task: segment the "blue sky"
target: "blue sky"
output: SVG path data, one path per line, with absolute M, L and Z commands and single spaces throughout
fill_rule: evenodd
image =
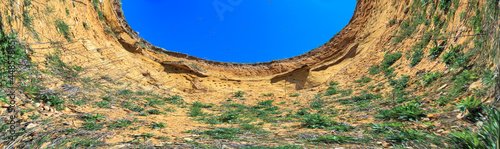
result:
M 273 0 L 269 1 L 255 0 L 121 0 L 124 13 L 127 21 L 134 30 L 139 32 L 139 36 L 156 46 L 172 51 L 184 53 L 209 60 L 226 62 L 249 63 L 264 62 L 298 56 L 322 45 L 328 41 L 348 23 L 352 16 L 357 0 Z

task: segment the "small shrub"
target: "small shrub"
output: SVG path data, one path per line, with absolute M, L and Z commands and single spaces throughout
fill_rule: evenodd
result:
M 439 9 L 444 11 L 444 13 L 446 13 L 450 7 L 451 3 L 451 0 L 439 0 L 439 6 L 438 4 Z
M 368 77 L 363 76 L 358 80 L 353 81 L 356 83 L 370 83 L 368 82 L 372 81 L 372 79 Z
M 288 95 L 291 97 L 297 97 L 301 95 L 297 93 L 295 94 Z
M 219 117 L 219 121 L 224 123 L 225 122 L 230 123 L 238 121 L 238 119 L 240 116 L 238 112 L 234 111 L 228 111 L 226 112 Z
M 95 121 L 86 120 L 86 121 L 83 125 L 84 128 L 88 130 L 99 130 L 103 128 L 103 125 L 98 123 Z
M 273 100 L 267 100 L 263 101 L 259 101 L 258 104 L 258 105 L 265 106 L 270 106 L 274 105 L 272 103 L 275 101 Z
M 467 66 L 470 58 L 468 57 L 470 56 L 460 51 L 464 48 L 460 45 L 455 46 L 451 45 L 450 51 L 446 52 L 445 53 L 442 57 L 442 62 L 443 62 L 449 66 L 454 66 L 463 67 Z
M 435 102 L 441 106 L 444 106 L 448 104 L 452 99 L 448 96 L 441 95 L 439 99 L 435 101 Z
M 421 104 L 417 103 L 407 103 L 409 104 L 401 105 L 400 105 L 388 110 L 383 110 L 378 113 L 381 114 L 376 116 L 376 117 L 384 119 L 392 119 L 411 120 L 409 121 L 417 120 L 422 117 L 425 116 L 425 111 L 421 108 Z
M 379 65 L 374 65 L 370 67 L 369 70 L 369 74 L 373 75 L 376 74 L 380 73 L 381 72 L 380 67 Z
M 214 139 L 233 139 L 237 138 L 237 135 L 242 133 L 244 132 L 237 128 L 229 128 L 224 127 L 220 128 L 216 128 L 213 130 L 209 130 L 201 132 L 201 134 L 204 134 L 209 136 Z
M 312 141 L 317 142 L 321 142 L 330 144 L 333 143 L 339 143 L 337 144 L 346 143 L 352 143 L 357 141 L 357 139 L 352 137 L 346 136 L 329 135 L 325 135 L 314 139 L 312 139 Z
M 406 129 L 405 129 L 398 132 L 391 132 L 390 135 L 385 138 L 385 140 L 389 140 L 393 142 L 401 143 L 410 141 L 421 142 L 432 139 L 432 137 L 431 136 L 427 134 L 422 132 L 422 130 Z
M 329 84 L 330 86 L 328 90 L 326 91 L 325 96 L 329 96 L 334 95 L 339 93 L 339 89 L 338 91 L 337 86 L 338 85 L 340 84 L 336 82 L 330 82 Z
M 165 123 L 159 122 L 161 123 L 154 123 L 150 125 L 150 128 L 154 129 L 158 129 L 165 128 L 167 127 Z
M 383 72 L 386 77 L 390 78 L 396 76 L 392 73 L 395 71 L 395 68 L 393 67 L 385 69 L 384 68 Z
M 101 98 L 105 101 L 112 102 L 114 100 L 110 97 L 103 97 Z
M 307 108 L 300 108 L 296 113 L 296 115 L 302 116 L 306 115 L 310 114 L 309 113 Z
M 450 91 L 450 94 L 455 97 L 460 95 L 466 90 L 468 86 L 472 81 L 476 81 L 479 77 L 478 76 L 475 72 L 468 70 L 464 70 L 460 75 L 456 76 L 454 76 L 453 87 Z
M 197 102 L 194 102 L 192 106 L 194 107 L 203 108 L 210 108 L 214 105 L 212 104 L 204 104 L 200 102 L 196 101 Z
M 87 30 L 89 29 L 89 27 L 87 23 L 85 22 L 82 23 L 84 28 Z
M 500 130 L 499 126 L 500 122 L 500 111 L 495 107 L 489 107 L 485 108 L 487 119 L 482 119 L 483 126 L 479 128 L 478 132 L 472 131 L 470 129 L 466 128 L 460 131 L 454 131 L 448 134 L 449 139 L 448 140 L 451 144 L 455 146 L 455 148 L 475 148 L 494 149 L 498 148 L 500 136 Z
M 474 120 L 474 118 L 479 116 L 481 111 L 482 111 L 482 103 L 480 99 L 475 99 L 474 96 L 470 96 L 465 100 L 458 104 L 457 105 L 457 106 L 461 112 L 466 112 L 466 111 L 470 112 L 466 115 L 466 119 L 467 118 Z
M 243 97 L 245 93 L 246 92 L 240 91 L 236 91 L 238 92 L 233 93 L 233 96 L 239 98 Z
M 325 101 L 323 99 L 317 98 L 311 103 L 310 107 L 314 109 L 318 109 L 324 107 L 324 105 Z
M 156 98 L 145 98 L 146 102 L 147 100 L 147 105 L 150 106 L 163 105 L 165 104 L 164 101 L 160 100 Z
M 64 38 L 68 40 L 70 43 L 71 41 L 69 28 L 68 26 L 64 21 L 60 20 L 56 20 L 56 26 L 59 30 L 60 33 L 64 35 Z
M 30 115 L 29 117 L 30 119 L 35 120 L 39 118 L 40 116 L 41 115 L 33 114 L 35 115 Z M 0 132 L 1 132 L 1 131 L 0 130 Z
M 391 53 L 387 52 L 384 56 L 384 60 L 381 65 L 382 70 L 383 69 L 386 69 L 393 65 L 394 63 L 402 57 L 402 53 L 401 52 Z
M 161 114 L 164 112 L 162 112 L 157 109 L 150 109 L 152 110 L 148 110 L 147 113 L 152 114 L 159 115 L 157 114 Z
M 408 84 L 410 77 L 409 75 L 401 75 L 401 78 L 394 80 L 390 79 L 389 82 L 390 85 L 393 86 L 394 90 L 403 90 L 410 85 Z
M 364 94 L 360 96 L 353 97 L 349 100 L 351 100 L 355 102 L 366 100 L 370 100 L 377 99 L 383 97 L 380 95 L 368 94 Z
M 110 129 L 123 128 L 127 128 L 133 124 L 133 123 L 137 122 L 137 118 L 133 119 L 132 121 L 127 119 L 120 119 L 114 122 L 110 126 L 109 125 Z
M 190 109 L 189 115 L 192 117 L 195 117 L 205 115 L 205 114 L 200 107 L 198 107 L 192 106 Z
M 175 95 L 171 96 L 167 98 L 164 99 L 167 101 L 168 101 L 173 104 L 177 104 L 177 105 L 185 103 L 185 102 L 182 98 L 182 97 L 178 95 Z
M 135 105 L 134 105 L 129 108 L 128 109 L 132 111 L 139 112 L 141 112 L 145 110 L 145 109 L 139 106 Z
M 268 94 L 263 94 L 263 96 L 270 97 L 270 96 L 274 96 L 274 94 L 272 93 L 266 93 Z
M 413 67 L 417 65 L 422 59 L 422 57 L 424 54 L 423 49 L 422 51 L 419 47 L 419 49 L 416 49 L 414 52 L 411 57 L 411 61 L 410 66 Z
M 176 112 L 176 109 L 169 107 L 170 108 L 166 108 L 165 111 L 170 112 Z
M 100 108 L 111 108 L 110 104 L 108 103 L 110 102 L 104 101 L 99 101 L 99 103 L 98 101 L 96 105 Z
M 315 113 L 314 114 L 310 114 L 303 117 L 302 121 L 302 125 L 307 128 L 315 129 L 328 127 L 333 125 L 334 123 L 330 118 L 322 116 L 322 115 Z
M 431 47 L 429 54 L 429 56 L 432 58 L 430 59 L 435 59 L 439 57 L 443 50 L 444 49 L 437 46 L 432 48 Z
M 429 71 L 426 75 L 422 76 L 422 84 L 426 86 L 430 85 L 431 83 L 444 75 L 443 73 L 439 72 L 435 72 L 433 73 Z

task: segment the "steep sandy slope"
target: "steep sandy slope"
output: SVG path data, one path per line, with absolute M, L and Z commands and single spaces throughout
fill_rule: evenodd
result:
M 30 114 L 41 115 L 43 120 L 54 116 L 54 127 L 70 127 L 95 130 L 92 140 L 102 140 L 106 147 L 127 144 L 147 143 L 147 134 L 154 133 L 155 137 L 148 137 L 153 145 L 168 143 L 191 148 L 192 139 L 201 144 L 217 144 L 220 139 L 208 139 L 193 131 L 196 135 L 185 134 L 187 130 L 204 130 L 216 127 L 242 127 L 251 122 L 268 133 L 250 133 L 246 141 L 223 141 L 217 145 L 251 144 L 271 146 L 289 144 L 330 147 L 330 142 L 326 141 L 322 144 L 304 143 L 305 139 L 316 140 L 318 136 L 330 134 L 351 136 L 370 143 L 360 143 L 356 141 L 337 143 L 341 146 L 359 148 L 403 145 L 407 144 L 376 136 L 364 139 L 363 130 L 371 123 L 391 123 L 402 122 L 413 129 L 425 127 L 426 132 L 435 132 L 443 136 L 452 130 L 451 125 L 470 126 L 472 124 L 455 124 L 457 112 L 451 104 L 441 105 L 440 100 L 448 95 L 447 103 L 458 103 L 472 95 L 486 103 L 495 101 L 499 88 L 479 77 L 497 81 L 498 65 L 498 22 L 497 15 L 484 8 L 498 8 L 498 1 L 480 0 L 358 0 L 354 14 L 348 25 L 325 44 L 305 54 L 291 58 L 262 63 L 244 64 L 209 61 L 181 53 L 166 51 L 140 38 L 127 23 L 119 0 L 5 0 L 0 3 L 1 20 L 4 31 L 8 33 L 15 32 L 38 73 L 25 78 L 38 78 L 41 82 L 33 86 L 43 86 L 37 90 L 24 86 L 19 101 L 24 109 L 35 109 L 20 117 L 30 119 Z M 419 100 L 425 110 L 418 118 L 428 118 L 426 122 L 414 122 L 377 116 L 384 110 L 391 109 Z M 301 129 L 305 127 L 311 128 L 298 113 L 307 116 L 303 108 L 309 108 L 309 112 L 328 115 L 339 126 L 351 125 L 350 131 L 335 129 Z M 137 118 L 131 129 L 115 129 L 119 119 L 128 119 Z M 78 114 L 97 114 L 105 115 L 106 120 L 90 120 Z M 195 103 L 213 103 L 196 113 Z M 58 106 L 52 97 L 66 101 L 61 109 L 53 110 Z M 460 52 L 466 52 L 471 55 L 468 60 L 463 60 Z M 442 78 L 429 75 L 430 71 L 442 73 Z M 437 55 L 438 59 L 431 57 L 433 51 L 440 51 Z M 57 92 L 57 96 L 47 96 L 49 91 Z M 458 52 L 452 52 L 458 44 L 462 47 Z M 456 83 L 463 77 L 467 82 L 463 84 Z M 41 99 L 37 107 L 32 99 Z M 38 146 L 56 146 L 41 142 Z M 91 129 L 97 124 L 105 128 Z M 61 139 L 60 135 L 53 135 L 52 139 Z M 31 136 L 47 134 L 53 133 L 48 131 Z M 153 124 L 165 123 L 167 128 Z M 450 60 L 444 59 L 445 55 L 452 55 Z M 34 128 L 45 125 L 37 122 Z M 262 111 L 275 111 L 274 115 Z M 247 119 L 246 115 L 259 115 Z M 222 123 L 209 123 L 217 119 Z M 159 109 L 161 114 L 151 112 Z M 237 116 L 228 113 L 237 111 Z M 435 119 L 436 112 L 441 119 Z M 259 112 L 253 109 L 266 109 Z M 369 103 L 373 98 L 378 101 Z M 432 85 L 424 84 L 434 81 Z

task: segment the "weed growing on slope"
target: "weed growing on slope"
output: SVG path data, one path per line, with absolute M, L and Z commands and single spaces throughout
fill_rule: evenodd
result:
M 111 108 L 110 103 L 106 101 L 100 101 L 96 103 L 96 106 L 100 108 Z
M 155 129 L 159 129 L 166 128 L 167 127 L 165 123 L 159 122 L 161 123 L 152 123 L 150 126 L 150 128 Z
M 311 141 L 316 142 L 321 142 L 329 144 L 336 143 L 340 144 L 345 143 L 353 143 L 357 142 L 357 139 L 353 137 L 346 136 L 330 135 L 325 135 L 317 138 L 311 140 Z
M 146 102 L 147 100 L 147 105 L 150 106 L 165 105 L 164 101 L 156 98 L 145 98 Z
M 50 53 L 46 55 L 46 63 L 49 67 L 51 69 L 51 73 L 62 77 L 65 81 L 70 81 L 77 77 L 82 68 L 81 66 L 74 65 L 70 65 L 66 63 L 63 62 L 60 57 L 61 53 L 60 50 L 56 50 L 54 53 Z
M 388 68 L 391 66 L 398 60 L 402 57 L 402 53 L 401 52 L 391 53 L 387 52 L 384 56 L 384 59 L 380 65 L 373 65 L 369 70 L 369 74 L 373 74 L 371 75 L 377 74 L 382 71 L 386 76 L 390 76 L 395 69 L 393 68 Z
M 336 82 L 331 82 L 329 83 L 330 87 L 326 92 L 325 95 L 326 96 L 334 95 L 339 93 L 339 89 L 336 87 L 340 84 Z
M 450 51 L 446 52 L 445 53 L 442 57 L 442 62 L 444 62 L 448 66 L 465 67 L 469 65 L 468 63 L 470 59 L 470 56 L 461 51 L 464 48 L 460 45 L 455 46 L 451 45 Z
M 202 116 L 206 114 L 207 113 L 204 113 L 200 107 L 192 106 L 191 106 L 189 114 L 192 118 L 193 117 Z
M 476 81 L 479 77 L 477 75 L 474 71 L 469 70 L 465 69 L 461 74 L 457 76 L 453 76 L 452 79 L 454 79 L 452 88 L 450 91 L 451 96 L 456 97 L 464 93 L 472 81 Z
M 400 59 L 402 56 L 401 52 L 391 53 L 387 52 L 384 56 L 384 60 L 381 64 L 381 68 L 384 69 L 386 69 L 393 65 L 396 61 Z
M 416 49 L 413 53 L 411 57 L 410 67 L 414 67 L 415 66 L 422 60 L 424 53 L 422 49 L 418 48 L 419 49 Z
M 182 98 L 181 96 L 177 95 L 173 95 L 164 99 L 172 104 L 179 105 L 186 103 L 185 102 Z
M 470 119 L 471 120 L 475 120 L 475 118 L 479 116 L 482 111 L 482 103 L 480 99 L 475 99 L 474 96 L 471 96 L 456 105 L 457 106 L 461 112 L 467 112 L 466 118 Z
M 263 96 L 268 97 L 274 96 L 274 93 L 266 93 L 268 94 L 263 94 Z
M 422 76 L 422 84 L 426 86 L 428 86 L 434 81 L 443 76 L 444 74 L 440 72 L 435 72 L 433 73 L 429 71 L 428 73 Z
M 212 130 L 208 130 L 200 132 L 199 132 L 195 130 L 187 131 L 188 133 L 192 133 L 203 134 L 208 136 L 214 139 L 233 139 L 238 138 L 237 134 L 238 135 L 243 133 L 244 132 L 237 128 L 232 128 L 223 127 L 219 128 L 216 128 Z
M 426 112 L 421 108 L 421 104 L 419 103 L 412 102 L 407 104 L 397 106 L 391 109 L 387 110 L 383 110 L 378 113 L 380 114 L 375 116 L 378 118 L 385 119 L 397 119 L 413 121 L 418 120 L 422 117 L 424 117 Z
M 56 23 L 56 26 L 61 34 L 63 34 L 64 38 L 68 41 L 71 42 L 69 27 L 68 26 L 64 21 L 60 20 L 56 20 L 55 25 Z
M 303 116 L 302 121 L 302 126 L 306 128 L 317 129 L 323 129 L 341 131 L 348 131 L 354 129 L 354 127 L 347 124 L 342 123 L 338 123 L 325 116 L 321 115 L 322 114 L 312 113 L 314 114 L 310 114 Z
M 368 77 L 363 76 L 358 80 L 353 81 L 356 83 L 370 83 L 368 82 L 372 81 L 372 79 Z
M 369 70 L 369 74 L 373 75 L 376 74 L 380 73 L 381 72 L 380 68 L 381 69 L 379 65 L 374 65 L 370 67 Z
M 134 120 L 122 119 L 120 119 L 115 121 L 111 124 L 109 125 L 109 129 L 113 130 L 114 129 L 118 129 L 127 128 L 133 124 L 134 123 L 138 122 L 137 118 L 132 119 Z
M 434 60 L 434 59 L 438 58 L 441 54 L 443 52 L 444 48 L 440 47 L 437 43 L 438 42 L 435 42 L 435 46 L 434 47 L 430 49 L 428 56 L 430 56 L 430 58 Z
M 483 126 L 481 126 L 477 132 L 466 128 L 460 131 L 454 131 L 448 134 L 449 140 L 447 141 L 459 148 L 481 148 L 494 149 L 499 147 L 500 131 L 500 126 L 499 128 L 500 120 L 500 112 L 497 107 L 489 107 L 485 108 L 486 119 L 481 119 Z
M 243 97 L 245 93 L 246 92 L 240 91 L 236 91 L 238 92 L 233 93 L 233 96 L 239 98 Z

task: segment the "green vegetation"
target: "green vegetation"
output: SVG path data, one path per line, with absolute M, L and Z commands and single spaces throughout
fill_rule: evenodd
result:
M 381 110 L 377 116 L 376 115 L 377 118 L 386 119 L 397 119 L 413 121 L 419 120 L 420 118 L 425 116 L 426 111 L 423 110 L 420 103 L 407 103 L 409 104 L 400 105 L 388 110 Z
M 444 49 L 444 48 L 441 47 L 436 43 L 435 47 L 431 48 L 428 57 L 429 55 L 431 59 L 435 59 L 439 57 L 440 56 Z
M 111 108 L 110 104 L 108 103 L 110 102 L 104 101 L 99 101 L 98 103 L 97 101 L 97 105 L 96 103 L 97 107 L 102 108 Z
M 268 94 L 263 94 L 263 96 L 270 97 L 270 96 L 274 96 L 274 93 L 266 93 Z
M 89 27 L 87 23 L 86 22 L 82 22 L 83 27 L 87 30 L 89 29 Z
M 158 123 L 152 123 L 150 127 L 150 128 L 155 129 L 160 129 L 168 127 L 164 124 L 166 123 L 160 123 L 162 122 Z
M 233 93 L 233 96 L 239 98 L 243 97 L 245 93 L 246 92 L 240 91 L 236 91 L 238 92 Z
M 64 37 L 67 41 L 71 42 L 69 27 L 68 26 L 64 21 L 60 20 L 56 20 L 55 24 L 61 34 L 63 34 Z
M 435 72 L 433 73 L 429 71 L 430 72 L 426 72 L 428 73 L 422 76 L 422 84 L 426 86 L 428 86 L 434 81 L 438 79 L 444 75 L 443 73 L 439 72 Z
M 101 21 L 104 19 L 102 11 L 99 9 L 99 0 L 93 0 L 93 4 L 95 9 L 96 10 Z
M 192 106 L 190 109 L 189 115 L 192 117 L 202 116 L 205 115 L 205 114 L 200 107 Z
M 393 70 L 394 72 L 394 68 L 388 68 L 390 67 L 398 60 L 402 57 L 402 53 L 401 52 L 391 53 L 387 52 L 384 56 L 384 58 L 383 62 L 379 65 L 374 65 L 369 69 L 369 73 L 373 75 L 373 74 L 377 74 L 382 71 L 387 75 L 387 74 L 392 73 Z
M 453 97 L 457 97 L 462 94 L 466 91 L 468 85 L 470 85 L 472 81 L 476 81 L 479 78 L 477 74 L 473 71 L 468 70 L 464 70 L 460 75 L 456 76 L 456 75 L 451 78 L 455 81 L 453 81 L 453 86 L 451 90 L 450 91 L 451 96 Z
M 133 125 L 131 124 L 138 122 L 137 118 L 136 118 L 132 120 L 124 119 L 120 119 L 115 121 L 111 124 L 109 126 L 110 129 L 120 129 L 127 128 L 131 126 Z
M 212 130 L 201 131 L 201 132 L 194 130 L 188 131 L 186 132 L 193 133 L 194 133 L 206 135 L 214 139 L 233 139 L 238 138 L 238 135 L 244 132 L 237 128 L 232 128 L 222 127 L 220 128 L 216 128 Z
M 500 121 L 500 112 L 496 107 L 492 108 L 485 108 L 487 119 L 481 119 L 483 126 L 480 126 L 479 130 L 477 131 L 470 130 L 469 128 L 462 129 L 462 131 L 454 131 L 448 134 L 450 139 L 449 138 L 449 142 L 455 145 L 460 148 L 476 148 L 495 149 L 499 147 L 500 131 L 499 127 Z
M 339 83 L 335 82 L 330 82 L 329 85 L 330 83 L 330 88 L 326 91 L 325 96 L 327 96 L 334 95 L 339 93 L 339 91 L 337 87 L 338 84 L 339 86 Z
M 353 81 L 356 83 L 370 83 L 368 82 L 372 81 L 372 79 L 368 77 L 363 76 L 358 80 Z
M 413 53 L 411 57 L 411 61 L 410 66 L 413 67 L 417 65 L 421 61 L 424 54 L 423 50 L 419 48 L 420 49 L 416 49 Z
M 401 52 L 391 53 L 387 52 L 384 56 L 384 60 L 381 64 L 381 68 L 384 69 L 386 69 L 393 65 L 396 61 L 400 59 L 402 55 Z
M 342 123 L 338 123 L 334 121 L 333 122 L 330 118 L 320 115 L 322 114 L 312 113 L 314 114 L 309 114 L 304 116 L 302 119 L 302 126 L 313 129 L 323 129 L 341 131 L 348 131 L 354 129 L 354 127 L 347 124 Z
M 475 99 L 474 96 L 471 96 L 464 100 L 460 103 L 457 104 L 457 106 L 461 112 L 466 112 L 467 114 L 465 117 L 471 120 L 475 120 L 475 119 L 477 116 L 478 118 L 482 111 L 482 103 L 480 99 Z
M 469 61 L 469 56 L 463 52 L 460 51 L 464 48 L 460 45 L 455 46 L 451 45 L 450 51 L 446 52 L 445 53 L 442 57 L 442 62 L 446 63 L 448 66 L 452 66 L 463 67 L 467 66 Z
M 103 123 L 97 123 L 105 120 L 105 117 L 101 115 L 97 114 L 95 116 L 91 115 L 85 115 L 81 118 L 85 120 L 85 124 L 84 122 L 83 127 L 84 128 L 88 130 L 99 130 L 103 128 Z

